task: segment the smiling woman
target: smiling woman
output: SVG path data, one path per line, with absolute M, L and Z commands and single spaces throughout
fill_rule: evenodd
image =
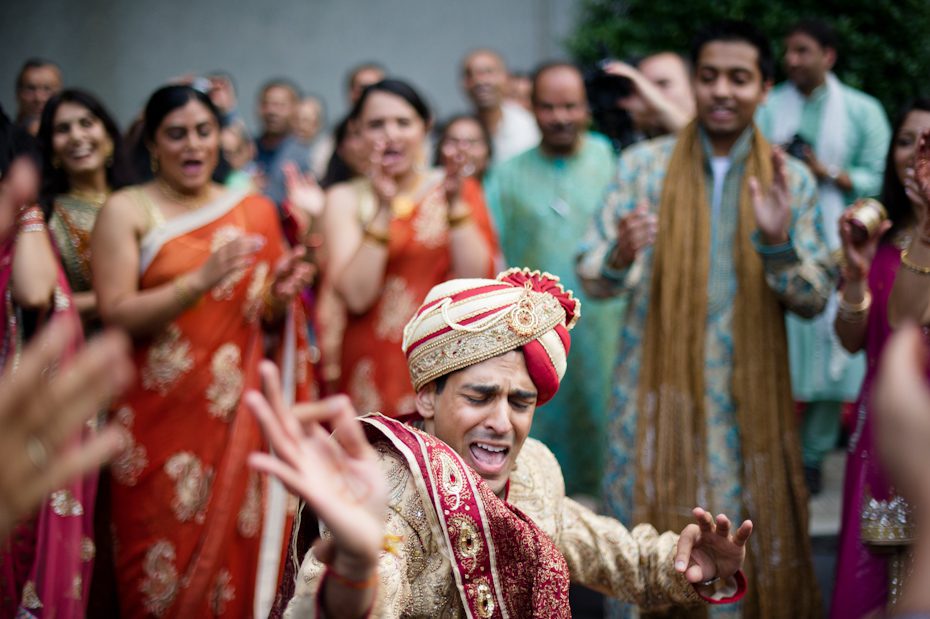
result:
M 84 322 L 85 330 L 97 330 L 100 325 L 97 315 L 96 297 L 92 289 L 90 273 L 90 234 L 102 205 L 111 192 L 129 184 L 131 176 L 117 125 L 105 108 L 92 94 L 70 88 L 52 97 L 44 108 L 38 137 L 43 153 L 43 184 L 40 201 L 49 214 L 49 229 L 56 245 L 74 296 L 74 303 Z

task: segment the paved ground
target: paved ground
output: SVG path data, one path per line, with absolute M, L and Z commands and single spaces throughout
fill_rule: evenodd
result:
M 846 451 L 837 450 L 828 455 L 823 468 L 823 491 L 810 501 L 810 528 L 815 572 L 822 592 L 825 615 L 829 610 L 829 605 L 833 587 L 837 540 L 839 530 L 842 504 L 843 476 L 846 458 Z M 603 617 L 603 600 L 601 596 L 582 587 L 573 586 L 570 592 L 573 617 L 577 619 L 599 619 Z

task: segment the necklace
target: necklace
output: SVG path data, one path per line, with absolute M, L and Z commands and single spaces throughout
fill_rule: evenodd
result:
M 193 196 L 189 196 L 181 193 L 172 188 L 168 183 L 159 177 L 156 180 L 156 184 L 163 196 L 169 200 L 186 208 L 192 210 L 196 209 L 204 205 L 209 199 L 209 188 L 204 194 L 200 194 Z
M 67 195 L 79 200 L 89 203 L 99 208 L 103 205 L 109 195 L 109 191 L 95 192 L 76 190 L 71 190 Z

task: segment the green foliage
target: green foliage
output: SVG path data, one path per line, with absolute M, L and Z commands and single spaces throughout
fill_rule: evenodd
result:
M 833 25 L 840 40 L 839 59 L 836 70 L 840 79 L 877 97 L 891 115 L 912 98 L 930 93 L 930 2 L 924 0 L 728 0 L 583 0 L 578 28 L 567 44 L 571 52 L 582 63 L 593 63 L 607 53 L 618 58 L 636 57 L 660 50 L 673 50 L 688 55 L 692 36 L 701 25 L 722 18 L 749 19 L 771 37 L 776 58 L 781 58 L 783 34 L 791 24 L 802 18 L 819 18 Z

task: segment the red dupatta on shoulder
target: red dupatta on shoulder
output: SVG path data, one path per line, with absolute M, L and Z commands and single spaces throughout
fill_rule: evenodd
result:
M 462 604 L 469 617 L 491 618 L 518 617 L 570 617 L 568 598 L 569 576 L 567 564 L 552 540 L 522 512 L 495 495 L 480 477 L 447 445 L 434 437 L 409 426 L 380 415 L 362 417 L 368 436 L 385 436 L 407 462 L 420 491 L 434 508 L 453 567 L 453 573 Z

